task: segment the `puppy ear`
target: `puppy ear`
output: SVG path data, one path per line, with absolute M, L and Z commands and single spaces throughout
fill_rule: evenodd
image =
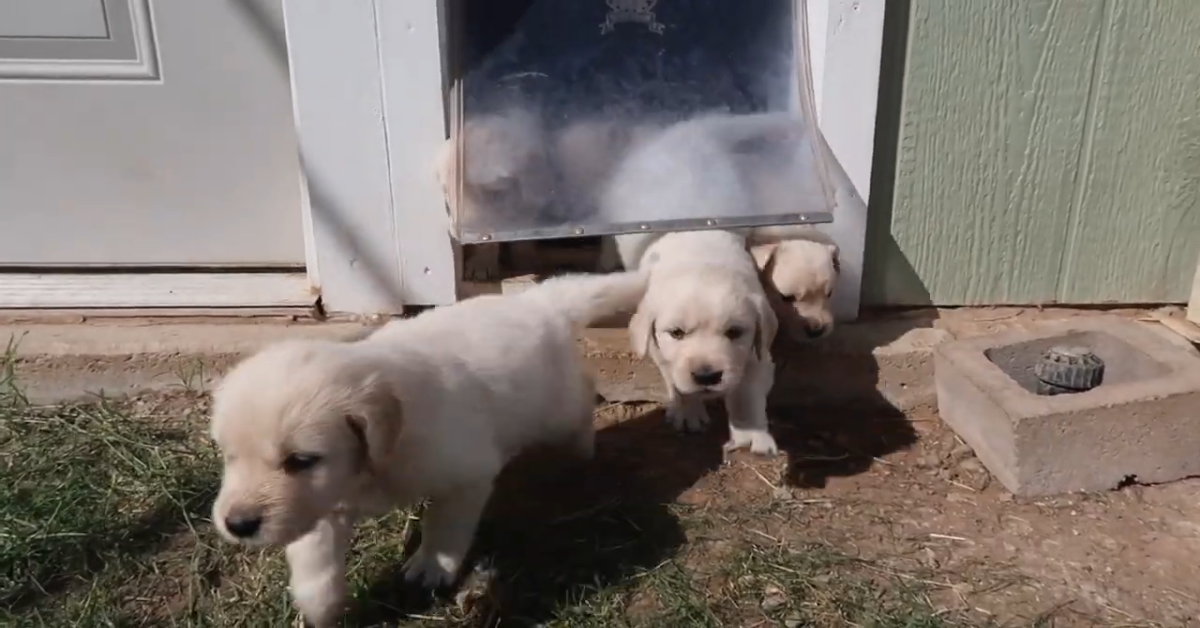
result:
M 643 300 L 631 318 L 629 328 L 630 338 L 633 350 L 639 358 L 645 358 L 654 335 L 655 317 L 647 301 Z
M 377 469 L 385 465 L 393 450 L 402 430 L 404 422 L 402 402 L 393 394 L 391 386 L 373 376 L 365 385 L 360 400 L 345 419 L 350 430 L 358 442 L 363 464 L 369 468 Z
M 769 275 L 771 271 L 769 267 L 773 264 L 778 246 L 778 243 L 765 244 L 755 245 L 750 248 L 750 252 L 759 270 L 763 273 Z
M 760 294 L 753 294 L 752 298 L 757 314 L 757 322 L 754 340 L 754 347 L 757 357 L 761 360 L 764 353 L 768 353 L 778 330 L 778 320 L 767 298 Z

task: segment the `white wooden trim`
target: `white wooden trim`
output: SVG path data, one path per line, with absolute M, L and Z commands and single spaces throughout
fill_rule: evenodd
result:
M 442 26 L 439 22 L 439 2 L 432 0 L 413 1 L 375 0 L 380 63 L 383 83 L 383 111 L 386 128 L 394 224 L 398 226 L 394 234 L 405 301 L 412 305 L 447 305 L 456 302 L 458 280 L 445 198 L 436 179 L 432 158 L 447 138 L 443 73 Z
M 34 82 L 71 80 L 76 83 L 85 82 L 132 81 L 142 82 L 159 80 L 159 60 L 152 11 L 148 0 L 105 0 L 105 10 L 108 20 L 126 18 L 130 21 L 129 25 L 133 57 L 126 59 L 114 58 L 94 59 L 0 59 L 0 81 Z M 104 51 L 121 42 L 111 39 L 87 39 L 70 42 L 77 45 L 81 43 L 89 48 L 99 46 Z M 115 11 L 121 4 L 127 4 L 128 15 L 116 15 L 125 11 Z M 21 39 L 16 39 L 9 42 L 20 45 Z M 39 38 L 28 38 L 23 40 L 37 42 Z
M 144 273 L 126 272 L 65 274 L 7 273 L 0 273 L 0 309 L 149 308 L 236 308 L 309 307 L 315 302 L 316 296 L 305 272 L 285 273 Z
M 839 189 L 833 224 L 819 226 L 837 241 L 841 250 L 842 276 L 835 290 L 834 308 L 839 320 L 857 319 L 859 310 L 871 177 L 884 19 L 885 0 L 808 0 L 809 36 L 819 126 L 832 153 L 843 171 L 833 175 L 845 175 L 853 189 Z
M 327 311 L 361 314 L 400 313 L 405 303 L 396 233 L 384 118 L 382 76 L 377 38 L 376 7 L 374 2 L 329 2 L 325 0 L 283 0 L 295 118 L 309 198 L 307 220 L 311 224 L 313 253 L 319 270 L 319 290 Z

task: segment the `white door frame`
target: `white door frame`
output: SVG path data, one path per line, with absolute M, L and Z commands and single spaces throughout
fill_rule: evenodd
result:
M 402 305 L 445 305 L 458 298 L 454 245 L 448 235 L 449 218 L 432 170 L 431 157 L 446 136 L 440 30 L 436 2 L 329 2 L 325 0 L 284 0 L 293 75 L 293 90 L 302 149 L 309 176 L 319 176 L 326 192 L 313 194 L 314 246 L 324 304 L 329 311 L 366 314 L 398 311 Z M 884 10 L 884 1 L 808 0 L 809 31 L 820 124 L 830 147 L 863 199 L 869 195 Z M 857 316 L 866 225 L 865 202 L 838 208 L 834 225 L 826 226 L 840 241 L 844 273 L 837 310 L 845 320 Z M 321 194 L 329 197 L 326 206 L 319 202 Z M 340 213 L 340 221 L 326 214 Z
M 161 273 L 0 274 L 0 308 L 195 308 L 309 306 L 319 294 L 327 312 L 365 315 L 398 313 L 407 305 L 446 305 L 459 298 L 455 250 L 449 234 L 449 219 L 430 159 L 446 136 L 442 39 L 437 2 L 283 0 L 295 116 L 306 183 L 302 211 L 306 240 L 307 273 Z M 829 146 L 864 201 L 869 194 L 885 1 L 807 0 L 814 83 L 820 125 Z M 857 317 L 866 226 L 865 202 L 838 206 L 834 224 L 823 227 L 836 237 L 842 249 L 843 277 L 836 291 L 838 316 L 846 321 Z

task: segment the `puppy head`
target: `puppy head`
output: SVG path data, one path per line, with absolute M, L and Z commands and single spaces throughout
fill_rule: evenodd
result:
M 750 249 L 763 278 L 764 287 L 786 333 L 798 341 L 809 341 L 823 337 L 833 330 L 834 320 L 831 308 L 831 298 L 840 270 L 839 251 L 835 243 L 815 240 L 798 239 L 754 246 Z
M 745 286 L 735 278 L 707 273 L 702 269 L 690 269 L 686 271 L 653 273 L 649 290 L 631 320 L 630 331 L 634 349 L 640 356 L 652 351 L 665 368 L 672 386 L 682 394 L 721 395 L 736 387 L 741 381 L 747 364 L 768 351 L 776 332 L 777 320 L 765 296 L 754 286 Z
M 222 485 L 213 508 L 213 520 L 221 534 L 231 541 L 255 545 L 286 545 L 305 534 L 346 499 L 359 475 L 385 464 L 399 435 L 402 420 L 400 403 L 375 367 L 349 344 L 323 341 L 292 341 L 272 346 L 244 361 L 228 373 L 214 393 L 211 433 L 224 458 Z
M 456 218 L 471 228 L 490 228 L 536 223 L 538 215 L 549 203 L 554 191 L 554 174 L 545 150 L 542 127 L 536 116 L 523 110 L 516 109 L 496 114 L 470 116 L 462 124 L 460 141 L 451 139 L 444 143 L 436 159 L 436 173 L 448 205 L 455 210 Z

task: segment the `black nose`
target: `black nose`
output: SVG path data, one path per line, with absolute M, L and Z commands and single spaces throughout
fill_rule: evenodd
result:
M 692 372 L 692 378 L 697 385 L 704 386 L 715 386 L 721 382 L 723 375 L 723 371 L 713 369 L 709 367 L 704 367 Z
M 225 528 L 234 536 L 240 538 L 246 538 L 254 536 L 261 527 L 262 517 L 246 517 L 230 516 L 225 519 Z
M 805 325 L 804 333 L 808 339 L 816 339 L 821 337 L 826 333 L 827 329 L 826 325 L 816 324 Z

